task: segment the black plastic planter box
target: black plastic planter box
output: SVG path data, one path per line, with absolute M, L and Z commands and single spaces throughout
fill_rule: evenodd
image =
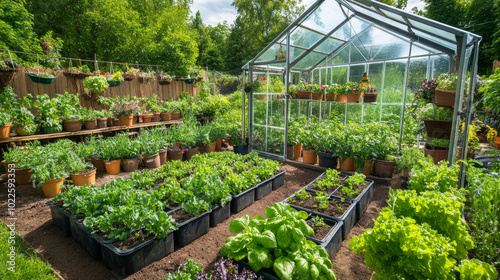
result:
M 92 257 L 99 260 L 102 258 L 101 249 L 101 245 L 108 243 L 113 243 L 115 239 L 105 240 L 96 235 L 92 233 L 90 229 L 83 225 L 83 223 L 79 221 L 76 217 L 71 217 L 70 221 L 71 231 L 73 238 L 77 240 L 89 253 Z
M 275 273 L 272 267 L 270 268 L 263 268 L 257 272 L 254 273 L 258 276 L 256 277 L 262 276 L 263 279 L 268 280 L 280 280 L 280 279 Z M 238 267 L 238 272 L 241 273 L 245 267 L 247 270 L 254 271 L 248 263 L 246 259 L 243 260 L 237 261 L 233 260 L 236 265 L 237 263 Z
M 275 190 L 283 186 L 285 181 L 285 171 L 282 171 L 277 174 L 273 176 L 272 186 L 272 190 Z
M 258 200 L 259 200 L 268 194 L 272 191 L 272 184 L 273 178 L 270 178 L 260 183 L 255 186 L 255 201 Z
M 178 249 L 184 247 L 205 234 L 208 233 L 210 224 L 210 216 L 211 210 L 203 213 L 196 217 L 190 219 L 181 223 L 177 223 L 178 229 L 174 231 L 174 240 L 175 248 Z M 175 211 L 182 211 L 180 210 L 174 210 L 167 213 L 169 214 Z
M 344 241 L 345 239 L 356 222 L 356 207 L 357 201 L 352 200 L 348 199 L 345 199 L 345 203 L 346 202 L 351 204 L 347 210 L 339 217 L 333 217 L 311 210 L 294 205 L 290 204 L 291 207 L 296 209 L 300 211 L 304 211 L 308 213 L 313 213 L 323 217 L 331 218 L 335 220 L 341 221 L 343 222 L 342 231 L 342 237 Z M 289 204 L 288 200 L 295 197 L 295 194 L 294 194 L 282 202 Z M 330 197 L 329 200 L 341 200 L 338 198 L 334 197 Z M 313 193 L 310 190 L 308 191 Z
M 67 237 L 71 236 L 71 232 L 70 219 L 71 215 L 63 209 L 60 207 L 52 203 L 52 201 L 48 201 L 46 204 L 51 207 L 51 212 L 52 220 L 55 225 L 63 230 L 64 230 L 65 234 Z
M 253 186 L 248 189 L 237 195 L 233 195 L 232 197 L 231 204 L 231 211 L 233 214 L 237 213 L 241 211 L 250 205 L 255 201 L 255 187 Z
M 330 226 L 330 231 L 322 240 L 318 240 L 308 236 L 305 237 L 312 241 L 326 250 L 331 260 L 334 257 L 340 248 L 343 239 L 342 230 L 343 226 L 343 222 L 329 218 L 320 216 L 323 218 L 325 223 Z M 309 220 L 314 217 L 319 215 L 311 213 L 309 216 Z
M 324 172 L 311 182 L 307 185 L 304 187 L 307 191 L 314 192 L 319 192 L 319 190 L 311 189 L 311 188 L 315 182 L 321 179 L 325 176 L 326 172 Z M 348 175 L 340 174 L 341 178 L 342 181 L 346 179 Z M 335 190 L 331 191 L 333 192 L 328 193 L 326 194 L 331 195 Z
M 120 276 L 125 277 L 134 273 L 146 266 L 165 257 L 173 252 L 174 252 L 174 235 L 171 231 L 165 238 L 161 239 L 154 238 L 127 250 L 122 250 L 114 246 L 112 243 L 102 244 L 102 256 L 104 263 Z
M 375 183 L 371 180 L 365 180 L 368 186 L 355 198 L 353 200 L 357 201 L 356 208 L 356 221 L 358 221 L 367 209 L 368 205 L 372 201 L 373 197 L 373 183 Z M 334 197 L 341 197 L 335 194 L 331 196 Z
M 214 227 L 218 224 L 224 221 L 230 217 L 231 215 L 231 210 L 230 212 L 231 206 L 231 202 L 227 202 L 224 206 L 221 207 L 220 205 L 213 208 L 209 215 L 210 217 L 210 227 Z

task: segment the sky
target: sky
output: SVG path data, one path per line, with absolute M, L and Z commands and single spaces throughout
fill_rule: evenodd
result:
M 228 24 L 232 24 L 236 18 L 237 14 L 235 8 L 231 4 L 234 0 L 193 0 L 193 3 L 191 7 L 193 17 L 199 9 L 203 20 L 205 24 L 214 26 L 226 20 Z M 409 0 L 407 10 L 411 10 L 415 6 L 419 7 L 421 10 L 425 4 L 420 0 Z M 306 9 L 317 0 L 302 0 L 302 4 L 306 5 Z

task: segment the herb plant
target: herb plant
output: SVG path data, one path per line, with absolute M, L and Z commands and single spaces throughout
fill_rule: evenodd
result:
M 85 90 L 91 90 L 93 93 L 98 94 L 102 93 L 105 90 L 109 87 L 109 85 L 104 76 L 89 76 L 84 79 L 83 84 Z

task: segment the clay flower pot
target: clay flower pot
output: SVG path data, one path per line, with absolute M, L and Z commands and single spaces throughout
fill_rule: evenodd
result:
M 350 157 L 343 160 L 341 160 L 340 169 L 342 171 L 355 171 L 355 164 L 353 158 Z
M 169 113 L 160 113 L 160 117 L 161 121 L 169 121 L 171 118 L 171 114 Z
M 56 196 L 60 191 L 60 184 L 64 182 L 64 178 L 59 178 L 61 179 L 57 179 L 44 182 L 42 186 L 42 190 L 45 197 L 51 198 Z
M 373 169 L 373 174 L 378 177 L 387 178 L 392 178 L 392 175 L 394 171 L 395 165 L 395 161 L 379 160 L 374 160 Z
M 82 130 L 82 121 L 80 120 L 64 120 L 63 122 L 63 126 L 66 131 L 70 132 L 74 132 Z
M 17 185 L 21 185 L 28 184 L 31 178 L 33 171 L 32 169 L 14 169 L 15 177 L 15 181 Z
M 121 164 L 123 171 L 128 172 L 132 172 L 138 170 L 139 164 L 139 159 L 137 158 L 133 159 L 123 159 L 121 160 Z
M 153 116 L 153 114 L 149 114 L 146 113 L 142 114 L 141 114 L 143 121 L 143 123 L 150 123 Z
M 302 146 L 304 145 L 300 144 L 298 144 L 293 146 L 293 158 L 300 158 L 302 153 Z
M 114 175 L 116 175 L 120 173 L 120 165 L 121 161 L 120 159 L 118 160 L 108 161 L 104 161 L 105 166 L 107 174 Z
M 198 154 L 199 150 L 199 148 L 198 147 L 194 147 L 196 148 L 188 149 L 185 153 L 185 158 L 186 160 L 190 160 L 194 155 Z
M 96 168 L 95 168 L 91 171 L 86 173 L 76 174 L 71 174 L 71 177 L 74 185 L 77 186 L 81 186 L 85 185 L 90 186 L 91 184 L 95 184 L 96 178 Z
M 221 139 L 217 139 L 216 141 L 216 145 L 215 150 L 217 151 L 221 151 L 222 149 L 222 141 Z
M 304 149 L 303 152 L 303 163 L 308 164 L 316 164 L 318 160 L 318 156 L 316 155 L 316 151 L 314 150 L 308 150 Z
M 120 126 L 132 126 L 133 122 L 133 114 L 129 114 L 131 115 L 124 115 L 119 117 L 118 120 Z
M 160 120 L 160 113 L 154 113 L 152 118 L 151 121 L 154 122 L 159 122 Z
M 0 126 L 0 139 L 5 139 L 9 138 L 11 126 L 13 124 L 10 122 L 8 123 L 6 123 L 5 126 Z
M 500 149 L 500 136 L 496 136 L 494 139 L 494 144 L 496 149 Z
M 90 130 L 96 129 L 97 127 L 97 119 L 92 119 L 94 120 L 90 120 L 84 121 L 85 127 L 85 129 Z
M 167 156 L 169 161 L 178 160 L 182 160 L 183 158 L 184 151 L 168 151 Z
M 373 164 L 373 160 L 366 159 L 364 160 L 365 166 L 362 172 L 365 176 L 370 176 L 372 172 Z
M 176 120 L 180 119 L 181 113 L 179 112 L 172 112 L 171 114 L 170 112 L 171 120 Z
M 97 128 L 106 128 L 107 126 L 108 118 L 98 118 L 97 121 Z
M 106 170 L 104 162 L 102 159 L 94 158 L 93 156 L 92 161 L 92 163 L 96 169 L 97 172 L 106 172 Z

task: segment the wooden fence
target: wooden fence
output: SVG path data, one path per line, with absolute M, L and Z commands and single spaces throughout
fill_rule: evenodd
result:
M 188 92 L 190 96 L 194 96 L 202 89 L 191 84 L 187 84 L 183 81 L 173 81 L 168 85 L 160 85 L 157 80 L 147 79 L 142 83 L 137 78 L 130 81 L 122 81 L 121 85 L 116 87 L 110 87 L 103 93 L 98 95 L 92 94 L 92 99 L 86 99 L 80 94 L 80 104 L 85 107 L 100 108 L 97 104 L 97 100 L 98 96 L 113 97 L 123 96 L 152 97 L 154 93 L 162 100 L 169 98 L 175 100 L 179 98 L 180 93 L 184 92 Z M 19 71 L 15 72 L 9 84 L 20 98 L 24 96 L 28 93 L 34 94 L 46 94 L 53 98 L 57 94 L 61 94 L 67 91 L 73 94 L 78 93 L 84 93 L 83 83 L 83 79 L 77 79 L 64 76 L 63 71 L 53 71 L 49 69 L 45 71 L 56 76 L 55 81 L 49 85 L 32 82 L 25 68 L 21 67 Z

